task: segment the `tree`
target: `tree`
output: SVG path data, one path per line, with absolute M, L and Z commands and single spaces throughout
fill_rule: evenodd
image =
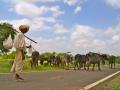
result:
M 7 23 L 0 23 L 0 51 L 3 53 L 9 52 L 9 50 L 3 47 L 3 41 L 9 37 L 10 34 L 13 40 L 16 34 L 15 30 L 11 24 Z
M 43 53 L 45 56 L 46 57 L 51 56 L 51 52 L 47 52 Z

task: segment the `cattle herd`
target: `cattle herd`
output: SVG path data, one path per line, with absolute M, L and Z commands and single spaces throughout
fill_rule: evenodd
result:
M 84 55 L 78 54 L 77 53 L 74 57 L 72 54 L 66 53 L 62 53 L 61 55 L 57 54 L 59 55 L 54 55 L 46 56 L 43 54 L 39 54 L 39 52 L 38 51 L 34 51 L 31 56 L 32 60 L 30 60 L 31 68 L 36 67 L 38 67 L 39 64 L 42 65 L 44 64 L 44 61 L 47 61 L 47 65 L 59 67 L 65 67 L 63 68 L 69 70 L 71 67 L 71 65 L 73 69 L 74 67 L 74 70 L 78 69 L 78 70 L 82 68 L 85 70 L 89 70 L 89 68 L 92 64 L 92 69 L 94 72 L 94 70 L 96 63 L 99 71 L 101 70 L 101 64 L 105 65 L 106 63 L 106 61 L 109 67 L 109 68 L 113 69 L 112 68 L 114 69 L 115 67 L 116 57 L 112 55 L 102 54 L 91 52 L 88 53 Z

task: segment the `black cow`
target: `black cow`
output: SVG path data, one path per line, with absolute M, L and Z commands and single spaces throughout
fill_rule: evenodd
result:
M 34 67 L 32 66 L 37 67 L 38 66 L 39 54 L 39 52 L 38 51 L 34 51 L 34 53 L 33 51 L 31 56 L 32 58 L 31 63 L 31 67 Z
M 76 54 L 75 57 L 74 69 L 75 71 L 77 66 L 78 69 L 81 69 L 83 66 L 86 71 L 86 56 L 84 55 Z
M 59 67 L 60 65 L 61 67 L 62 62 L 60 56 L 61 55 L 57 55 L 56 57 L 55 55 L 54 65 Z
M 109 69 L 110 67 L 112 70 L 114 64 L 114 70 L 115 68 L 116 57 L 112 55 L 111 56 L 106 54 L 104 54 L 102 55 L 104 59 L 108 61 L 109 65 Z
M 43 65 L 44 59 L 45 61 L 45 56 L 44 55 L 40 55 L 40 65 Z
M 55 60 L 55 56 L 53 55 L 47 57 L 47 61 L 48 65 L 54 65 Z
M 98 66 L 98 70 L 100 71 L 101 70 L 100 65 L 101 59 L 102 61 L 101 55 L 97 54 L 99 53 L 88 52 L 90 53 L 86 54 L 87 58 L 87 70 L 89 70 L 89 67 L 92 63 L 93 65 L 92 71 L 93 70 L 94 71 L 95 64 L 99 65 Z

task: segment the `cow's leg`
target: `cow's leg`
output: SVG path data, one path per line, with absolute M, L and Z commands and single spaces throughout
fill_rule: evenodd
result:
M 101 71 L 100 64 L 99 62 L 98 65 L 98 70 Z
M 38 66 L 38 59 L 37 61 L 37 68 Z
M 41 58 L 40 60 L 40 66 L 41 64 Z
M 66 69 L 66 65 L 65 61 L 63 61 L 63 65 L 64 69 Z
M 32 69 L 33 67 L 33 61 L 31 59 L 30 63 Z
M 112 63 L 110 61 L 110 67 L 112 70 Z
M 66 69 L 69 70 L 69 63 L 70 62 L 66 61 Z
M 74 70 L 76 70 L 76 64 L 74 64 Z
M 115 68 L 115 61 L 114 63 L 114 70 Z
M 31 63 L 31 68 L 33 68 L 33 63 Z
M 59 66 L 58 61 L 58 59 L 55 63 L 58 68 Z
M 80 63 L 80 68 L 79 66 L 80 70 L 82 67 L 82 63 Z
M 52 66 L 52 61 L 50 59 L 50 66 Z
M 50 66 L 52 66 L 52 59 L 50 62 Z
M 54 64 L 52 59 L 51 62 L 51 66 L 55 65 Z
M 78 64 L 78 71 L 80 68 L 80 61 Z
M 90 64 L 87 64 L 87 70 L 89 70 L 89 68 Z
M 67 62 L 68 66 L 68 71 L 69 69 L 69 62 Z
M 111 63 L 111 70 L 113 67 L 113 63 Z
M 79 70 L 80 64 L 78 61 L 77 66 L 78 71 Z
M 67 71 L 68 67 L 68 64 L 66 60 L 64 62 L 65 68 Z
M 75 62 L 74 69 L 75 71 L 77 66 L 78 69 L 78 62 Z
M 92 72 L 93 71 L 94 71 L 95 64 L 93 64 Z
M 64 62 L 63 65 L 64 63 L 64 68 L 67 69 L 67 64 L 65 59 L 64 58 Z
M 35 58 L 33 61 L 33 67 L 35 67 Z
M 109 60 L 109 68 L 111 68 L 111 65 Z
M 37 67 L 37 59 L 38 58 L 34 57 L 33 64 L 34 67 Z
M 57 67 L 59 67 L 61 63 L 61 62 L 57 60 Z
M 84 62 L 84 70 L 86 70 L 86 64 Z
M 34 57 L 33 60 L 33 67 L 36 67 L 36 57 Z
M 41 63 L 42 66 L 44 61 L 44 60 L 42 60 Z

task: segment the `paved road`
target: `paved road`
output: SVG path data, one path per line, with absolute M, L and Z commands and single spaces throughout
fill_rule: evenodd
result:
M 61 71 L 56 71 L 40 72 L 35 72 L 27 73 L 23 73 L 22 76 L 26 79 L 25 82 L 16 82 L 14 79 L 12 74 L 0 74 L 0 90 L 80 90 L 78 89 L 94 82 L 107 76 L 108 75 L 117 71 L 120 70 L 120 66 L 116 66 L 118 67 L 115 69 L 109 69 L 108 66 L 106 67 L 102 67 L 102 71 L 94 70 L 96 71 L 89 71 L 79 70 L 73 71 L 75 70 Z

